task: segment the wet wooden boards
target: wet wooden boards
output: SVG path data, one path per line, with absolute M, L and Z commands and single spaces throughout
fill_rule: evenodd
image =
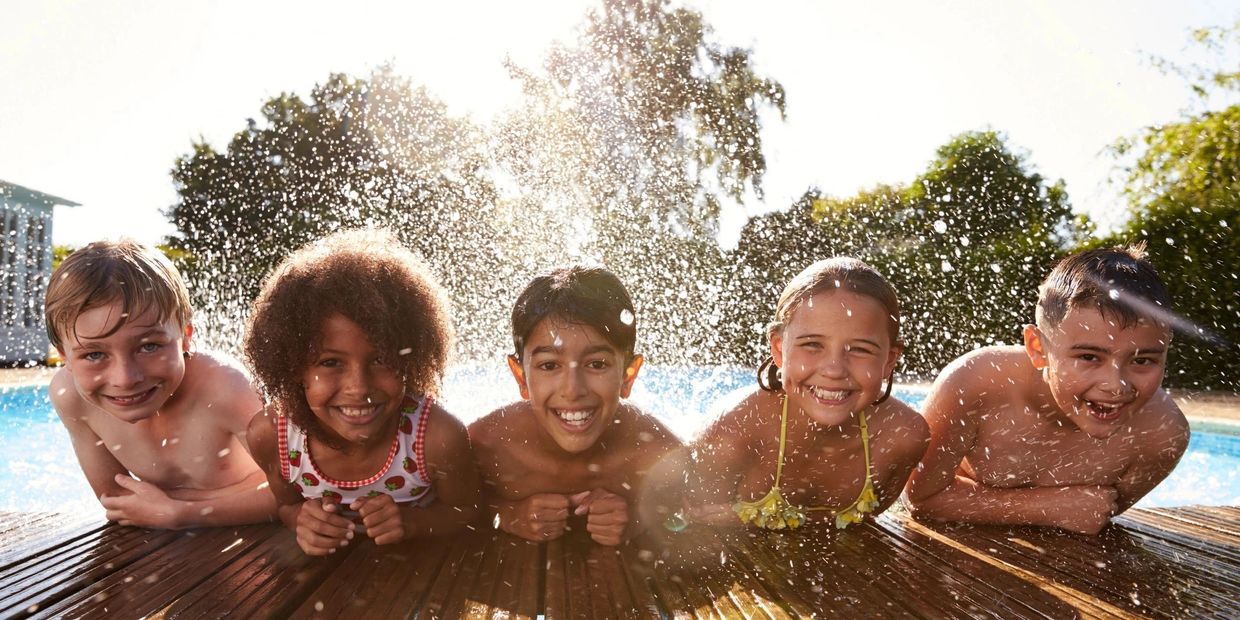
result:
M 824 528 L 778 533 L 693 527 L 662 544 L 643 540 L 618 548 L 598 547 L 580 532 L 540 545 L 490 530 L 468 532 L 460 536 L 381 547 L 364 540 L 326 558 L 304 557 L 290 533 L 275 524 L 176 532 L 149 531 L 55 515 L 4 514 L 0 525 L 0 615 L 7 617 L 208 618 L 212 617 L 377 618 L 598 618 L 602 617 L 771 618 L 844 616 L 1044 618 L 1083 617 L 1240 617 L 1240 507 L 1131 510 L 1096 538 L 1034 528 L 978 527 L 917 522 L 898 512 L 842 532 Z

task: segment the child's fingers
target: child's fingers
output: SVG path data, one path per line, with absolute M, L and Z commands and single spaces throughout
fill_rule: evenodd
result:
M 570 506 L 575 507 L 574 514 L 578 515 L 583 514 L 588 511 L 593 495 L 593 491 L 585 491 L 572 495 L 568 498 Z
M 566 520 L 569 514 L 567 508 L 558 508 L 554 509 L 549 509 L 537 510 L 530 513 L 530 520 L 538 522 L 562 522 Z
M 136 491 L 140 487 L 140 483 L 130 476 L 123 474 L 118 474 L 114 476 L 114 481 L 121 487 L 131 491 Z
M 388 518 L 378 522 L 373 525 L 367 524 L 367 535 L 377 544 L 381 545 L 395 543 L 404 539 L 405 535 L 405 531 L 402 523 L 398 515 L 392 515 Z
M 318 556 L 327 555 L 334 552 L 339 546 L 329 539 L 324 539 L 312 534 L 303 535 L 299 533 L 297 540 L 298 544 L 307 555 Z

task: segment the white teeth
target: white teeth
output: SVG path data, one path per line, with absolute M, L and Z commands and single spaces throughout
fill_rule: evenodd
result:
M 842 400 L 847 397 L 849 391 L 841 390 L 828 390 L 814 386 L 810 386 L 809 390 L 811 394 L 820 399 L 830 401 L 837 401 Z
M 377 406 L 359 407 L 345 407 L 343 406 L 338 408 L 345 417 L 358 418 L 364 417 L 376 411 Z
M 586 410 L 554 410 L 560 419 L 572 425 L 579 426 L 585 425 L 593 415 L 594 411 L 593 409 Z
M 1087 400 L 1085 402 L 1087 408 L 1092 415 L 1103 420 L 1109 420 L 1118 417 L 1121 407 L 1126 403 L 1103 403 Z

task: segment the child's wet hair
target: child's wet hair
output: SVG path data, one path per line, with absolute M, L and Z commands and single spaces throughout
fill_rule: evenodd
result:
M 319 440 L 335 445 L 306 403 L 302 379 L 305 371 L 314 361 L 325 321 L 332 315 L 339 314 L 359 325 L 385 362 L 400 372 L 409 395 L 437 395 L 445 372 L 453 334 L 442 291 L 425 262 L 385 230 L 354 230 L 334 233 L 291 254 L 267 276 L 252 309 L 243 343 L 243 354 L 264 393 L 280 414 L 289 416 L 295 424 Z
M 522 358 L 526 341 L 539 322 L 548 317 L 559 317 L 594 328 L 616 349 L 630 359 L 634 355 L 636 334 L 636 317 L 631 297 L 619 279 L 607 269 L 599 267 L 570 266 L 552 269 L 533 278 L 522 291 L 514 303 L 511 320 L 514 346 L 518 361 Z
M 80 315 L 89 310 L 119 301 L 122 309 L 113 323 L 104 334 L 90 334 L 91 338 L 106 337 L 118 332 L 129 317 L 136 318 L 152 308 L 157 309 L 160 323 L 174 317 L 182 329 L 191 323 L 193 312 L 187 289 L 179 272 L 160 250 L 127 239 L 116 241 L 97 241 L 70 254 L 53 273 L 46 292 L 44 308 L 46 330 L 52 344 L 60 351 L 67 337 L 76 337 L 75 323 Z
M 1143 243 L 1128 247 L 1117 247 L 1089 250 L 1068 256 L 1058 263 L 1040 286 L 1036 315 L 1037 324 L 1056 328 L 1073 308 L 1095 307 L 1105 316 L 1117 320 L 1121 328 L 1129 328 L 1143 318 L 1166 323 L 1171 311 L 1169 294 L 1167 288 L 1146 256 Z
M 786 327 L 795 312 L 804 301 L 821 292 L 843 289 L 872 298 L 879 302 L 887 313 L 889 337 L 893 345 L 899 343 L 900 313 L 899 299 L 893 286 L 872 267 L 859 259 L 848 257 L 834 257 L 815 262 L 792 279 L 783 290 L 776 305 L 774 320 L 767 325 L 767 336 L 772 336 Z M 783 389 L 773 358 L 768 356 L 758 368 L 758 381 L 761 388 L 768 391 L 778 391 Z

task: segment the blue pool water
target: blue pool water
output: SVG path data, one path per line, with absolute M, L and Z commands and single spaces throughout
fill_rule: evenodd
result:
M 0 511 L 102 512 L 81 472 L 64 429 L 50 406 L 45 387 L 0 388 Z M 633 390 L 632 402 L 662 418 L 680 436 L 690 438 L 707 419 L 754 384 L 753 370 L 724 367 L 664 368 L 646 366 Z M 1207 432 L 1195 427 L 1189 448 L 1172 475 L 1136 505 L 1144 507 L 1191 505 L 1240 505 L 1240 435 Z M 445 381 L 443 405 L 468 422 L 520 396 L 505 368 L 470 367 L 453 370 Z M 895 396 L 917 409 L 924 398 L 923 392 L 897 388 Z

